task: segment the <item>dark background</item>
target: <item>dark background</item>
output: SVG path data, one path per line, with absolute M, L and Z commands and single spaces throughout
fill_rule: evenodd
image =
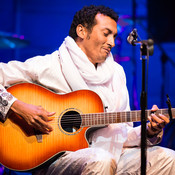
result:
M 126 40 L 127 36 L 133 28 L 137 28 L 138 33 L 142 40 L 150 38 L 154 39 L 154 55 L 149 57 L 148 82 L 148 108 L 150 109 L 153 104 L 157 104 L 160 108 L 167 108 L 166 99 L 166 93 L 170 96 L 172 107 L 175 107 L 175 34 L 175 28 L 174 21 L 175 17 L 174 2 L 169 0 L 164 1 L 162 0 L 91 0 L 66 0 L 62 1 L 56 0 L 0 0 L 0 62 L 7 62 L 14 59 L 23 61 L 31 57 L 38 55 L 44 55 L 52 52 L 57 49 L 68 34 L 71 23 L 74 13 L 85 5 L 95 4 L 96 5 L 105 5 L 111 7 L 119 14 L 120 18 L 118 25 L 118 36 L 116 40 L 116 46 L 112 50 L 115 60 L 124 67 L 127 79 L 127 86 L 129 91 L 131 108 L 133 110 L 140 109 L 140 96 L 141 90 L 142 70 L 140 56 L 140 50 L 139 46 L 134 47 L 128 44 Z M 175 150 L 175 137 L 174 133 L 175 125 L 173 121 L 165 128 L 165 136 L 161 144 L 163 146 L 171 148 Z

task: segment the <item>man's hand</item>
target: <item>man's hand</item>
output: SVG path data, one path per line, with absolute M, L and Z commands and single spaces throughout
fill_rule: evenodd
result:
M 158 115 L 158 116 L 153 113 L 149 116 L 148 115 L 148 119 L 150 122 L 148 124 L 147 133 L 149 136 L 153 136 L 161 132 L 162 130 L 165 126 L 167 124 L 170 122 L 169 118 L 168 118 L 165 116 L 161 114 Z M 153 112 L 157 111 L 158 109 L 157 105 L 153 105 L 153 106 L 151 110 Z
M 45 134 L 48 134 L 54 129 L 47 123 L 52 119 L 48 117 L 54 116 L 55 112 L 49 112 L 45 110 L 45 109 L 40 106 L 36 106 L 29 104 L 27 104 L 21 101 L 17 100 L 12 104 L 11 109 L 11 110 L 19 115 L 31 126 L 37 130 L 38 130 Z

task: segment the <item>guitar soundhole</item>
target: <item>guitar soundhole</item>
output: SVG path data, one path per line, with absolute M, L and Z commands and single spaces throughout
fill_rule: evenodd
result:
M 64 131 L 71 133 L 75 132 L 79 129 L 80 129 L 81 122 L 81 118 L 80 114 L 76 111 L 69 111 L 67 112 L 62 116 L 61 121 L 61 126 Z

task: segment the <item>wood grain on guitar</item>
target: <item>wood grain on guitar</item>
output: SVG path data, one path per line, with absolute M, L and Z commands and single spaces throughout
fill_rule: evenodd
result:
M 62 95 L 56 94 L 39 85 L 27 83 L 22 83 L 13 86 L 7 89 L 7 90 L 20 100 L 27 103 L 35 105 L 40 105 L 48 111 L 56 111 L 56 114 L 53 120 L 49 121 L 53 128 L 53 131 L 48 135 L 43 135 L 29 126 L 22 118 L 14 113 L 12 113 L 4 123 L 0 123 L 0 163 L 10 169 L 21 171 L 31 170 L 41 165 L 58 154 L 67 151 L 73 151 L 88 147 L 89 144 L 86 138 L 86 134 L 89 128 L 102 126 L 114 123 L 129 122 L 140 121 L 141 111 L 113 112 L 110 113 L 104 112 L 104 106 L 99 96 L 95 93 L 89 90 L 81 90 Z M 168 109 L 160 109 L 155 113 L 162 113 L 168 117 Z M 175 109 L 172 108 L 172 115 L 175 116 Z M 146 113 L 147 117 L 151 111 L 147 109 Z

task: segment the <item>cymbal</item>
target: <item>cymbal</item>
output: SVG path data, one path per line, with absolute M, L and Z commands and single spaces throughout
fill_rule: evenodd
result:
M 19 35 L 6 32 L 4 32 L 0 31 L 0 50 L 1 48 L 4 49 L 10 49 L 21 48 L 26 47 L 29 43 L 29 41 L 25 40 L 23 35 L 20 35 L 19 37 Z

